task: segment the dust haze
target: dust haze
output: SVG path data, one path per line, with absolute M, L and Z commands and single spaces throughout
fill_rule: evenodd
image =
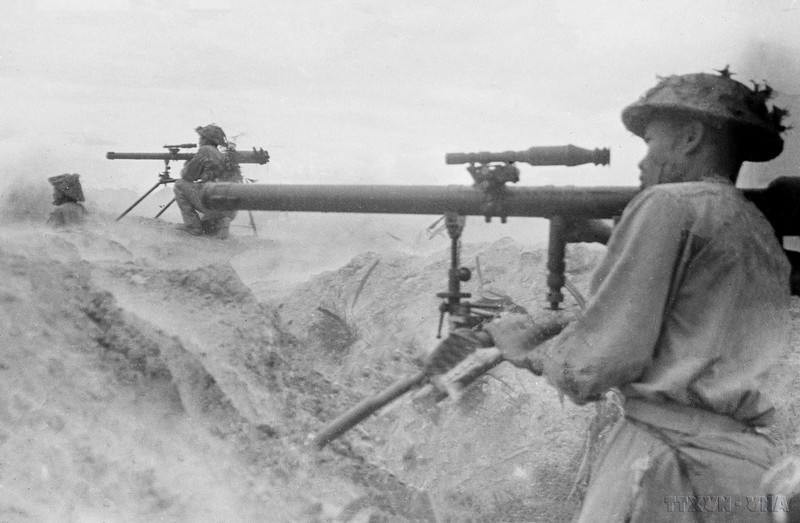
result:
M 93 209 L 86 226 L 57 232 L 43 226 L 50 194 L 42 185 L 19 182 L 7 191 L 0 210 L 3 328 L 0 370 L 3 374 L 0 437 L 4 454 L 0 515 L 9 520 L 331 521 L 390 516 L 410 520 L 431 520 L 437 512 L 460 514 L 459 502 L 450 499 L 451 483 L 436 491 L 425 486 L 424 466 L 403 472 L 410 456 L 439 455 L 435 448 L 423 449 L 413 436 L 420 430 L 437 431 L 433 418 L 420 416 L 407 401 L 354 432 L 354 437 L 319 453 L 306 447 L 307 437 L 358 400 L 417 368 L 415 361 L 433 337 L 438 315 L 433 291 L 443 284 L 448 263 L 446 243 L 409 236 L 418 226 L 352 218 L 347 228 L 329 225 L 320 233 L 321 221 L 294 221 L 279 215 L 260 224 L 258 237 L 244 224 L 225 242 L 182 235 L 168 221 L 132 216 L 116 222 L 113 215 Z M 469 256 L 482 256 L 488 282 L 501 287 L 506 276 L 497 256 L 522 270 L 511 278 L 530 280 L 539 263 L 519 266 L 520 249 L 508 240 L 501 244 L 470 247 Z M 494 501 L 478 496 L 483 476 L 473 476 L 474 486 L 458 490 L 489 514 L 503 509 Z M 303 227 L 313 242 L 277 234 L 280 223 Z M 319 313 L 324 306 L 347 320 L 344 326 Z M 571 460 L 562 463 L 564 477 L 548 479 L 549 489 L 565 479 Z M 351 299 L 356 279 L 364 283 L 358 300 Z M 341 328 L 350 329 L 351 337 L 342 345 Z M 373 267 L 369 281 L 362 280 L 367 265 Z M 399 429 L 404 436 L 397 441 L 390 436 Z M 541 261 L 541 252 L 524 255 Z
M 471 385 L 459 402 L 432 403 L 424 397 L 404 397 L 319 452 L 307 446 L 310 435 L 360 400 L 417 371 L 419 357 L 433 342 L 439 319 L 437 291 L 444 291 L 450 261 L 447 236 L 428 234 L 431 218 L 301 216 L 272 213 L 257 218 L 257 235 L 242 212 L 228 241 L 185 235 L 170 220 L 132 215 L 116 222 L 116 213 L 97 210 L 110 203 L 90 202 L 91 215 L 85 227 L 54 231 L 44 226 L 51 194 L 43 185 L 19 180 L 5 192 L 0 209 L 1 318 L 0 442 L 5 459 L 0 474 L 0 516 L 13 521 L 71 520 L 76 521 L 367 521 L 448 521 L 476 517 L 490 521 L 568 521 L 577 505 L 572 483 L 584 450 L 583 431 L 595 409 L 565 404 L 547 384 L 507 365 Z M 500 234 L 509 225 L 477 223 L 475 238 L 463 243 L 462 260 L 475 274 L 479 260 L 482 280 L 467 282 L 465 291 L 506 293 L 535 316 L 544 312 L 546 250 L 541 244 L 520 242 Z M 782 416 L 771 434 L 786 452 L 798 452 L 796 416 L 790 415 L 800 389 L 800 357 L 792 353 L 769 383 Z M 585 294 L 589 273 L 603 249 L 578 243 L 569 247 L 567 269 L 570 279 Z M 156 208 L 169 199 L 166 192 L 147 204 Z M 123 192 L 115 204 L 127 205 L 132 194 Z

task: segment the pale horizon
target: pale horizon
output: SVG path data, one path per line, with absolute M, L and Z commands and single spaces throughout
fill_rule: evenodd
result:
M 106 160 L 105 152 L 160 152 L 163 144 L 195 141 L 194 127 L 217 122 L 241 148 L 262 147 L 272 155 L 269 166 L 247 166 L 244 174 L 265 183 L 391 183 L 446 184 L 471 182 L 462 167 L 444 165 L 446 152 L 495 151 L 571 143 L 583 147 L 610 147 L 611 167 L 545 168 L 522 167 L 523 184 L 636 185 L 637 164 L 645 146 L 621 125 L 619 111 L 655 83 L 657 75 L 717 70 L 729 65 L 741 82 L 766 80 L 779 92 L 778 101 L 800 115 L 800 13 L 797 0 L 769 2 L 616 2 L 613 7 L 591 1 L 379 3 L 362 1 L 223 2 L 135 0 L 95 1 L 40 0 L 7 2 L 1 25 L 0 73 L 4 81 L 4 119 L 0 128 L 0 151 L 5 159 L 5 181 L 42 178 L 65 172 L 78 172 L 87 186 L 144 191 L 154 183 L 162 165 L 156 161 Z M 774 174 L 796 172 L 800 139 L 790 131 L 784 158 L 765 166 L 748 167 L 742 179 L 746 185 L 763 185 Z

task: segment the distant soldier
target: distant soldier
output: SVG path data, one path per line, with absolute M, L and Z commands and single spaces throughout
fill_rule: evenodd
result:
M 727 68 L 719 75 L 695 74 L 667 77 L 621 113 L 624 125 L 647 143 L 647 153 L 639 165 L 643 190 L 627 206 L 592 277 L 585 313 L 548 345 L 537 345 L 530 317 L 515 314 L 488 324 L 485 332 L 451 336 L 428 356 L 429 373 L 444 371 L 478 345 L 495 345 L 506 359 L 541 376 L 579 405 L 602 400 L 608 391 L 617 390 L 624 400 L 624 417 L 609 435 L 592 471 L 578 522 L 634 522 L 717 521 L 716 516 L 731 521 L 769 521 L 771 514 L 744 506 L 746 499 L 791 493 L 764 491 L 760 480 L 779 454 L 775 444 L 758 430 L 772 422 L 776 410 L 763 391 L 768 370 L 788 351 L 790 325 L 789 264 L 768 220 L 734 185 L 743 161 L 766 162 L 781 154 L 784 110 L 767 105 L 772 91 L 766 86 L 748 87 L 732 79 Z M 735 514 L 708 514 L 727 509 Z
M 47 224 L 57 228 L 74 225 L 80 225 L 84 223 L 86 218 L 87 212 L 84 206 L 80 202 L 86 201 L 85 200 L 78 174 L 62 174 L 48 178 L 48 182 L 53 186 L 53 204 L 58 207 L 50 214 Z
M 222 239 L 228 238 L 231 221 L 236 217 L 236 211 L 212 211 L 205 208 L 200 198 L 202 185 L 207 182 L 228 182 L 241 183 L 243 179 L 233 153 L 233 145 L 228 143 L 224 132 L 219 126 L 212 124 L 194 129 L 199 136 L 197 153 L 186 162 L 181 172 L 181 178 L 174 183 L 175 200 L 180 209 L 184 224 L 178 228 L 194 235 L 206 234 Z M 221 152 L 220 147 L 229 148 L 226 152 Z

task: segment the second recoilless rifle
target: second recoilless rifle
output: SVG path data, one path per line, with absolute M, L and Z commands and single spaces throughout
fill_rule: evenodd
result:
M 164 170 L 159 174 L 157 183 L 116 218 L 117 222 L 126 215 L 149 195 L 159 187 L 175 181 L 170 174 L 170 161 L 190 160 L 196 154 L 192 152 L 179 152 L 183 149 L 190 149 L 197 146 L 193 143 L 183 143 L 185 144 L 166 145 L 162 146 L 169 152 L 153 153 L 106 152 L 106 158 L 112 160 L 118 159 L 137 160 L 164 160 Z M 265 164 L 269 161 L 269 154 L 264 150 L 255 148 L 251 151 L 237 151 L 232 143 L 226 154 L 231 155 L 231 159 L 234 164 L 248 163 Z M 173 199 L 159 211 L 155 218 L 160 217 L 174 201 Z

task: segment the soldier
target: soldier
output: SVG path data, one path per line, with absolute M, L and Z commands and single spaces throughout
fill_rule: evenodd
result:
M 57 228 L 74 225 L 81 225 L 85 222 L 87 211 L 81 203 L 85 200 L 79 178 L 79 174 L 62 174 L 48 178 L 48 182 L 53 186 L 53 204 L 58 207 L 50 214 L 47 224 Z
M 229 147 L 224 131 L 218 126 L 211 124 L 194 130 L 199 134 L 197 153 L 186 162 L 181 172 L 181 179 L 177 180 L 174 186 L 175 200 L 180 209 L 184 224 L 178 228 L 194 235 L 208 234 L 221 239 L 228 238 L 231 221 L 236 217 L 236 211 L 210 211 L 203 206 L 200 197 L 202 186 L 205 182 L 219 182 L 224 181 L 241 183 L 242 179 L 239 168 L 231 154 L 223 153 L 218 147 Z
M 624 417 L 614 429 L 594 465 L 578 521 L 706 521 L 706 511 L 732 509 L 734 521 L 767 520 L 769 513 L 747 510 L 746 497 L 780 493 L 762 492 L 761 478 L 777 457 L 775 444 L 757 429 L 769 424 L 775 409 L 761 391 L 768 369 L 789 349 L 789 264 L 767 219 L 734 185 L 743 161 L 767 162 L 781 153 L 784 111 L 766 105 L 772 91 L 766 86 L 752 89 L 732 79 L 726 68 L 720 75 L 696 74 L 666 77 L 622 113 L 623 124 L 647 143 L 647 153 L 639 165 L 643 190 L 627 206 L 592 277 L 586 311 L 550 343 L 538 345 L 530 336 L 532 319 L 514 314 L 488 324 L 484 333 L 466 332 L 444 341 L 427 356 L 428 371 L 442 372 L 479 345 L 495 347 L 507 360 L 538 375 L 544 374 L 552 385 L 580 405 L 601 400 L 608 391 L 615 390 L 624 398 Z M 710 496 L 733 496 L 731 507 Z

